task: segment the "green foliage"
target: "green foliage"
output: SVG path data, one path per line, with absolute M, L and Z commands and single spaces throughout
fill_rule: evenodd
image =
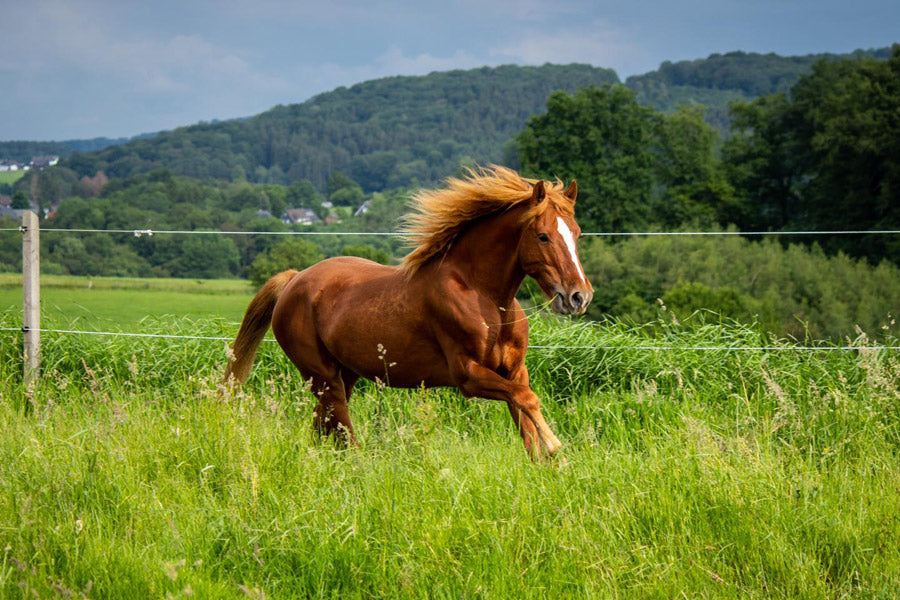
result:
M 614 244 L 594 239 L 583 243 L 580 253 L 586 271 L 596 291 L 589 313 L 596 318 L 611 315 L 637 322 L 647 322 L 659 317 L 665 305 L 682 321 L 695 310 L 710 309 L 719 314 L 748 323 L 758 322 L 759 330 L 804 339 L 830 338 L 837 340 L 854 335 L 857 325 L 874 337 L 895 315 L 900 302 L 900 269 L 886 261 L 876 266 L 843 255 L 828 256 L 817 246 L 792 245 L 785 247 L 773 240 L 753 242 L 737 237 L 642 237 Z
M 0 272 L 21 272 L 22 250 L 22 240 L 20 235 L 10 235 L 10 232 L 0 232 Z M 0 229 L 8 229 L 15 233 L 20 224 L 16 219 L 6 216 L 0 216 Z
M 614 231 L 642 230 L 652 225 L 671 227 L 690 219 L 707 225 L 729 216 L 734 194 L 720 169 L 716 156 L 718 136 L 714 129 L 705 123 L 699 109 L 684 108 L 671 115 L 664 115 L 638 104 L 633 93 L 622 86 L 583 88 L 571 96 L 563 92 L 554 93 L 548 101 L 547 112 L 532 118 L 517 138 L 519 157 L 523 170 L 535 177 L 577 179 L 579 186 L 579 198 L 576 209 L 583 226 L 591 230 Z
M 561 91 L 552 94 L 548 100 L 546 113 L 532 117 L 518 137 L 519 160 L 524 171 L 531 175 L 548 179 L 559 177 L 578 179 L 579 185 L 578 213 L 585 226 L 602 230 L 625 230 L 645 227 L 651 220 L 654 158 L 651 147 L 658 117 L 653 110 L 639 105 L 631 92 L 622 86 L 581 88 L 573 96 Z
M 724 159 L 729 178 L 740 196 L 740 202 L 732 218 L 739 227 L 750 230 L 765 230 L 782 228 L 792 221 L 792 215 L 797 215 L 801 200 L 799 188 L 802 184 L 798 165 L 805 152 L 800 141 L 795 138 L 796 118 L 790 110 L 790 102 L 784 93 L 760 98 L 752 103 L 735 104 L 732 108 L 732 123 L 735 133 L 725 144 L 723 149 Z
M 285 208 L 309 208 L 314 210 L 320 218 L 324 217 L 321 196 L 311 182 L 307 179 L 303 179 L 292 183 L 287 189 L 285 197 Z M 273 215 L 280 216 L 281 212 Z
M 11 201 L 10 207 L 14 209 L 27 209 L 31 207 L 30 198 L 25 190 L 19 189 L 14 192 L 12 196 Z
M 349 245 L 345 245 L 342 250 L 342 254 L 346 256 L 354 256 L 364 258 L 382 264 L 389 264 L 390 260 L 390 256 L 386 251 L 379 249 L 367 244 L 353 244 Z
M 70 140 L 59 142 L 11 141 L 0 141 L 0 158 L 14 160 L 20 163 L 26 164 L 35 156 L 57 155 L 64 158 L 70 156 L 74 153 L 95 151 L 126 142 L 129 138 L 120 138 L 114 139 L 99 137 L 87 140 Z M 145 135 L 140 137 L 150 137 Z
M 661 299 L 663 306 L 685 320 L 698 311 L 708 311 L 722 317 L 746 323 L 752 322 L 758 318 L 761 306 L 748 296 L 730 287 L 710 287 L 700 282 L 686 282 L 682 281 L 666 291 Z
M 704 121 L 704 111 L 697 107 L 682 107 L 673 113 L 662 117 L 657 132 L 658 144 L 656 186 L 663 193 L 654 220 L 671 228 L 690 221 L 700 227 L 709 227 L 717 223 L 731 223 L 737 199 L 733 190 L 718 159 L 719 134 Z
M 780 95 L 761 98 L 750 104 L 740 104 L 734 107 L 736 135 L 725 145 L 725 158 L 735 187 L 741 194 L 744 207 L 736 216 L 739 225 L 780 228 L 798 226 L 814 229 L 895 229 L 900 227 L 900 141 L 900 124 L 896 117 L 900 107 L 900 45 L 895 45 L 888 61 L 869 58 L 817 63 L 810 74 L 801 78 L 791 90 L 791 97 Z M 824 242 L 830 250 L 839 249 L 877 259 L 888 257 L 896 262 L 900 256 L 900 240 L 881 237 L 863 237 L 859 239 L 840 238 Z
M 737 52 L 711 55 L 707 58 L 673 63 L 665 60 L 656 71 L 629 77 L 624 85 L 636 92 L 638 101 L 669 113 L 685 104 L 698 103 L 706 107 L 706 120 L 724 134 L 729 130 L 729 104 L 739 101 L 746 101 L 758 96 L 788 91 L 800 77 L 810 72 L 814 64 L 821 60 L 835 61 L 848 56 L 869 56 L 883 59 L 891 55 L 888 48 L 867 51 L 857 51 L 850 55 L 822 54 L 784 57 L 771 53 L 764 55 L 755 53 Z
M 162 267 L 168 276 L 177 277 L 188 277 L 211 278 L 219 277 L 224 274 L 236 276 L 239 272 L 240 255 L 232 240 L 220 235 L 195 235 L 186 237 L 180 245 L 180 254 L 170 263 L 164 263 Z
M 270 278 L 278 273 L 289 269 L 302 270 L 324 259 L 320 247 L 315 243 L 298 237 L 279 243 L 263 254 L 258 255 L 250 267 L 250 279 L 254 286 L 260 287 Z

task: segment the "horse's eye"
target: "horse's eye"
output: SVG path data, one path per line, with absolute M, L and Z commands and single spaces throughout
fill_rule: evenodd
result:
M 550 241 L 550 237 L 545 233 L 541 233 L 537 235 L 539 239 L 542 243 L 546 243 Z

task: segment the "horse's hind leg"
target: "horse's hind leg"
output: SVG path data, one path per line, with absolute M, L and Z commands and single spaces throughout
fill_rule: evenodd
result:
M 317 292 L 309 289 L 315 285 L 305 283 L 302 274 L 297 276 L 296 283 L 281 297 L 273 310 L 272 331 L 285 353 L 299 370 L 305 381 L 311 382 L 311 392 L 319 399 L 315 408 L 314 427 L 323 434 L 334 434 L 337 439 L 358 445 L 350 419 L 347 401 L 355 380 L 345 377 L 343 365 L 331 354 L 318 334 L 316 317 L 313 313 Z
M 335 439 L 347 442 L 354 446 L 359 446 L 350 418 L 348 403 L 349 397 L 357 378 L 342 376 L 338 369 L 334 376 L 312 376 L 312 392 L 317 396 L 319 400 L 315 408 L 314 425 L 315 429 L 324 435 L 334 435 Z

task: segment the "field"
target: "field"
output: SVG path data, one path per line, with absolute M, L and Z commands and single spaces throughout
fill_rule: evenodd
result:
M 533 349 L 528 353 L 533 385 L 544 400 L 545 415 L 564 444 L 565 461 L 529 462 L 501 404 L 464 399 L 452 390 L 392 390 L 366 383 L 356 390 L 350 406 L 363 448 L 347 451 L 311 435 L 312 397 L 275 344 L 264 344 L 249 383 L 236 393 L 218 388 L 226 353 L 223 342 L 46 334 L 44 341 L 44 378 L 31 395 L 21 389 L 21 333 L 0 333 L 0 597 L 203 598 L 895 598 L 900 588 L 900 357 L 896 351 L 701 351 L 695 346 L 786 346 L 741 326 L 698 315 L 690 321 L 637 328 L 613 322 L 596 325 L 544 316 L 532 319 L 532 344 L 588 347 Z M 232 336 L 250 294 L 245 282 L 120 281 L 60 279 L 44 287 L 45 325 Z M 20 320 L 16 282 L 0 280 L 0 327 L 18 327 Z M 890 327 L 884 338 L 897 346 Z
M 0 172 L 0 184 L 10 184 L 15 183 L 19 179 L 24 176 L 26 172 L 21 170 L 19 171 L 8 171 Z
M 139 331 L 141 321 L 177 316 L 189 316 L 193 318 L 226 318 L 238 323 L 253 294 L 253 289 L 246 280 L 197 280 L 56 276 L 41 276 L 42 326 L 48 328 L 70 328 L 83 327 L 93 330 Z M 20 275 L 0 273 L 0 310 L 21 307 L 22 292 Z

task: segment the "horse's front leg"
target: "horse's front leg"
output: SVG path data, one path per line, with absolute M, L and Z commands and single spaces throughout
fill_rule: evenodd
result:
M 561 444 L 552 431 L 544 418 L 540 409 L 540 400 L 530 387 L 504 378 L 471 359 L 461 359 L 452 373 L 456 384 L 466 397 L 477 397 L 506 401 L 510 407 L 511 412 L 515 409 L 526 416 L 533 424 L 545 450 L 552 456 L 561 448 Z M 513 412 L 514 419 L 517 414 Z

